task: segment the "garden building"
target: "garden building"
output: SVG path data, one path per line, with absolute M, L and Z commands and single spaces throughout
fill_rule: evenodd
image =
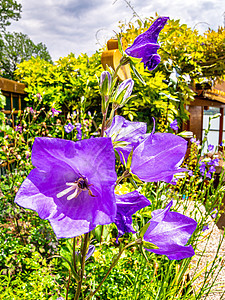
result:
M 225 139 L 225 121 L 224 117 L 225 97 L 225 81 L 219 83 L 218 82 L 212 87 L 208 84 L 197 84 L 193 86 L 193 89 L 196 93 L 195 99 L 190 105 L 186 107 L 190 114 L 189 121 L 185 124 L 182 125 L 184 130 L 192 131 L 198 140 L 202 141 L 204 134 L 205 129 L 208 127 L 208 122 L 210 117 L 220 112 L 221 116 L 220 117 L 212 120 L 210 129 L 208 135 L 208 140 L 209 144 L 216 146 L 220 145 Z

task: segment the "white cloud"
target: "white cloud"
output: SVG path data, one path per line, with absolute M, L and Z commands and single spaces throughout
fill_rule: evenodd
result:
M 129 22 L 133 16 L 133 11 L 127 5 L 124 0 L 104 0 L 104 2 L 100 0 L 47 0 L 43 1 L 37 0 L 17 0 L 22 6 L 22 17 L 18 22 L 14 22 L 7 30 L 22 32 L 26 34 L 36 43 L 43 42 L 47 47 L 54 61 L 72 52 L 78 55 L 82 52 L 93 53 L 100 47 L 96 38 L 96 32 L 99 40 L 100 44 L 104 44 L 114 34 L 113 30 L 118 31 L 118 21 L 124 21 Z M 198 30 L 207 29 L 208 25 L 214 29 L 217 29 L 218 25 L 223 25 L 223 13 L 225 10 L 224 0 L 191 0 L 187 1 L 179 0 L 170 0 L 169 2 L 164 0 L 148 1 L 131 0 L 130 2 L 140 17 L 144 19 L 145 17 L 154 16 L 156 11 L 160 15 L 164 15 L 176 19 L 180 19 L 182 23 L 187 23 L 192 29 L 195 25 Z

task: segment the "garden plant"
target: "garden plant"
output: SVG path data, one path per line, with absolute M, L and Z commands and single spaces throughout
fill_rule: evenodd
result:
M 119 38 L 118 42 L 122 57 L 119 65 L 115 71 L 109 67 L 101 73 L 99 82 L 102 121 L 99 127 L 95 120 L 96 112 L 86 112 L 87 98 L 81 96 L 79 109 L 66 113 L 53 102 L 51 108 L 47 109 L 41 93 L 34 94 L 34 107 L 28 107 L 20 116 L 20 121 L 14 131 L 9 127 L 2 112 L 1 118 L 2 144 L 1 159 L 16 158 L 14 170 L 2 177 L 1 188 L 3 193 L 1 205 L 1 218 L 4 219 L 0 239 L 5 242 L 2 249 L 1 276 L 2 282 L 0 288 L 4 299 L 146 299 L 203 299 L 210 293 L 224 261 L 218 255 L 223 238 L 223 234 L 214 257 L 204 270 L 199 271 L 198 266 L 208 246 L 200 253 L 198 261 L 193 272 L 192 258 L 198 251 L 198 240 L 210 238 L 209 229 L 219 217 L 224 193 L 222 172 L 216 187 L 213 181 L 213 176 L 219 161 L 217 157 L 213 157 L 209 160 L 200 158 L 201 150 L 195 138 L 188 142 L 191 144 L 190 156 L 186 158 L 188 132 L 177 133 L 178 127 L 177 119 L 172 121 L 169 132 L 155 132 L 155 121 L 152 115 L 152 130 L 148 132 L 146 122 L 130 121 L 119 114 L 123 108 L 133 97 L 134 81 L 130 78 L 118 84 L 117 73 L 120 67 L 129 63 L 134 73 L 144 86 L 144 80 L 137 70 L 140 63 L 149 71 L 154 70 L 160 63 L 158 36 L 168 20 L 167 16 L 156 19 L 149 29 L 138 36 L 130 47 L 124 51 Z M 204 276 L 201 283 L 197 282 L 200 275 Z M 203 143 L 207 142 L 207 130 Z M 15 147 L 10 147 L 13 139 Z M 205 211 L 200 210 L 204 203 Z

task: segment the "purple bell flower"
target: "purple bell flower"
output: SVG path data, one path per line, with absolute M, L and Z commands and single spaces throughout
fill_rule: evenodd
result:
M 208 146 L 208 151 L 211 152 L 213 151 L 214 147 L 215 146 L 211 144 L 209 145 Z
M 104 80 L 107 79 L 107 80 L 111 85 L 112 77 L 111 79 L 111 75 L 108 71 L 104 71 L 101 73 L 100 80 L 100 87 L 102 87 Z
M 204 225 L 202 230 L 203 232 L 207 230 L 209 230 L 209 225 L 207 224 L 205 225 Z
M 103 84 L 105 84 L 105 89 L 107 90 L 103 91 L 108 93 L 111 87 L 112 82 L 112 78 L 110 73 L 108 71 L 104 71 L 101 73 L 100 80 L 100 87 L 101 91 L 103 88 Z
M 71 123 L 68 123 L 68 124 L 64 126 L 65 132 L 68 133 L 72 132 L 75 127 L 76 126 Z
M 216 169 L 213 165 L 209 167 L 209 172 L 211 173 L 213 173 L 217 170 Z
M 178 260 L 190 257 L 194 255 L 195 253 L 191 245 L 185 246 L 195 230 L 197 226 L 197 222 L 191 218 L 176 212 L 171 212 L 170 209 L 173 203 L 172 200 L 166 207 L 165 209 L 159 209 L 152 212 L 152 217 L 148 228 L 143 237 L 143 240 L 155 244 L 159 249 L 145 249 L 148 251 L 158 254 L 162 255 L 166 255 L 170 260 Z
M 82 127 L 80 123 L 76 123 L 76 127 L 77 133 L 76 138 L 77 140 L 81 140 L 82 138 L 82 132 L 81 127 Z
M 20 124 L 15 126 L 15 131 L 19 131 L 18 132 L 22 133 L 23 129 L 21 125 Z
M 117 211 L 116 217 L 114 221 L 118 229 L 118 234 L 117 241 L 120 236 L 121 236 L 126 232 L 130 232 L 135 233 L 135 230 L 133 229 L 132 222 L 132 215 L 137 211 L 151 204 L 149 200 L 144 196 L 137 191 L 134 191 L 129 193 L 122 195 L 115 194 L 116 199 Z
M 171 123 L 170 124 L 171 129 L 176 130 L 178 130 L 179 129 L 177 120 L 176 119 Z
M 206 168 L 206 166 L 205 162 L 201 161 L 200 161 L 199 165 L 200 163 L 199 170 L 202 176 L 204 176 Z
M 214 158 L 216 159 L 212 159 L 211 161 L 212 162 L 208 164 L 214 166 L 219 166 L 219 158 Z
M 142 180 L 148 182 L 164 181 L 170 183 L 173 179 L 173 175 L 182 172 L 189 170 L 179 167 L 183 161 L 186 152 L 187 146 L 187 142 L 182 138 L 176 135 L 169 133 L 157 133 L 155 134 L 151 134 L 140 143 L 134 150 L 131 165 L 131 172 L 136 175 Z
M 113 118 L 113 120 L 111 125 L 105 132 L 107 137 L 111 137 L 115 148 L 119 154 L 122 163 L 123 163 L 123 159 L 121 153 L 123 154 L 126 161 L 132 149 L 132 148 L 136 147 L 143 138 L 147 130 L 147 124 L 143 122 L 132 122 L 127 120 L 121 116 L 117 115 Z
M 55 108 L 51 108 L 52 116 L 52 117 L 57 116 L 63 111 L 57 110 Z
M 107 138 L 101 138 L 89 139 L 76 142 L 55 138 L 38 138 L 35 139 L 32 150 L 32 162 L 35 167 L 22 184 L 16 196 L 15 201 L 20 206 L 36 211 L 40 218 L 49 220 L 58 239 L 59 238 L 71 238 L 88 232 L 92 230 L 98 225 L 113 223 L 116 215 L 116 204 L 114 192 L 114 187 L 117 177 L 115 170 L 115 157 L 111 139 Z
M 159 17 L 158 19 L 154 21 L 154 22 L 147 31 L 141 34 L 136 38 L 131 46 L 125 50 L 126 54 L 132 57 L 138 58 L 142 58 L 142 62 L 144 63 L 144 67 L 149 69 L 150 71 L 156 68 L 160 62 L 160 57 L 157 53 L 157 51 L 160 47 L 157 42 L 158 36 L 160 32 L 164 27 L 166 23 L 169 18 L 167 17 Z

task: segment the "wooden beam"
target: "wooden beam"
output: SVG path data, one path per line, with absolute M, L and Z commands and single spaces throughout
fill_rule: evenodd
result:
M 222 103 L 218 101 L 205 99 L 200 97 L 196 97 L 195 100 L 190 102 L 189 105 L 190 106 L 200 106 L 205 107 L 203 106 L 218 107 L 225 108 L 225 103 Z
M 4 91 L 14 93 L 22 94 L 26 94 L 26 92 L 24 90 L 26 86 L 24 85 L 26 84 L 19 83 L 15 81 L 0 77 L 0 88 L 4 93 Z

